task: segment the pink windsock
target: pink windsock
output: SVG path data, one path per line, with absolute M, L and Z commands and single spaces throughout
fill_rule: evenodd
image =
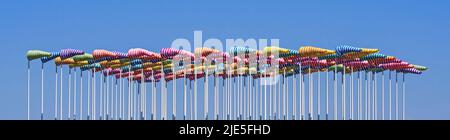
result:
M 355 61 L 351 61 L 343 64 L 345 66 L 356 68 L 356 67 L 360 68 L 358 67 L 365 67 L 369 65 L 368 61 L 363 61 L 353 60 Z
M 127 56 L 130 58 L 137 58 L 142 57 L 145 53 L 144 54 L 144 49 L 138 48 L 131 48 L 133 49 L 129 49 Z
M 172 59 L 174 56 L 179 54 L 180 52 L 180 50 L 172 48 L 162 48 L 160 52 L 160 53 L 162 57 L 162 58 L 167 59 Z
M 412 68 L 412 65 L 411 65 L 406 62 L 402 62 L 398 63 L 391 63 L 381 64 L 378 66 L 384 69 L 395 70 L 397 70 L 407 68 Z

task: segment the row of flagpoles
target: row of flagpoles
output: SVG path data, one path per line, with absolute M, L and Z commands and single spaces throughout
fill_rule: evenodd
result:
M 320 120 L 380 120 L 405 119 L 406 95 L 405 74 L 420 74 L 428 68 L 411 64 L 395 57 L 381 54 L 378 49 L 357 48 L 350 46 L 338 46 L 335 50 L 331 50 L 309 46 L 300 47 L 298 51 L 272 46 L 260 50 L 243 47 L 235 47 L 225 52 L 210 48 L 197 48 L 192 52 L 171 48 L 164 48 L 158 53 L 139 48 L 130 49 L 127 53 L 97 49 L 90 54 L 77 49 L 65 49 L 58 52 L 48 52 L 37 50 L 27 51 L 28 67 L 28 119 L 35 119 L 30 117 L 30 61 L 37 59 L 41 59 L 41 78 L 40 119 L 110 120 L 167 120 L 171 119 L 200 120 Z M 44 103 L 50 103 L 44 95 L 49 96 L 52 91 L 44 91 L 44 64 L 52 60 L 55 64 L 55 86 L 53 107 L 54 111 L 53 116 L 44 114 Z M 64 66 L 68 66 L 68 72 L 66 76 L 63 71 Z

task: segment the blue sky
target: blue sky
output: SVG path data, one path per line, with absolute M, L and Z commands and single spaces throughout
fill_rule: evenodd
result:
M 419 76 L 407 76 L 408 101 L 407 112 L 408 119 L 450 119 L 450 95 L 448 90 L 449 70 L 450 28 L 450 1 L 403 0 L 393 1 L 389 0 L 359 1 L 354 0 L 332 1 L 247 1 L 230 0 L 221 2 L 203 1 L 188 2 L 167 0 L 163 1 L 121 1 L 117 0 L 107 1 L 67 1 L 47 0 L 39 1 L 0 1 L 0 46 L 4 60 L 0 70 L 3 77 L 0 81 L 0 119 L 26 119 L 26 51 L 32 49 L 52 51 L 68 48 L 76 48 L 89 51 L 99 48 L 113 50 L 126 51 L 130 48 L 139 47 L 158 52 L 162 47 L 169 47 L 173 39 L 184 38 L 193 40 L 193 30 L 203 30 L 203 38 L 218 38 L 222 40 L 229 38 L 279 38 L 281 47 L 296 49 L 303 44 L 332 49 L 338 45 L 347 44 L 357 47 L 378 48 L 385 54 L 396 56 L 409 62 L 428 66 L 430 70 Z M 40 77 L 39 70 L 40 62 L 36 61 L 32 63 L 32 71 L 33 107 L 32 113 L 37 117 L 39 109 Z M 53 66 L 46 65 L 46 92 L 53 94 Z

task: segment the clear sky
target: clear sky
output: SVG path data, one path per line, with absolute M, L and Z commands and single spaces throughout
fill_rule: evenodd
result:
M 357 47 L 378 48 L 385 54 L 396 56 L 412 63 L 428 66 L 430 69 L 421 76 L 407 76 L 407 119 L 450 119 L 450 109 L 449 75 L 450 25 L 450 1 L 442 0 L 431 1 L 421 0 L 383 0 L 361 1 L 356 0 L 324 1 L 263 1 L 257 0 L 251 1 L 229 0 L 221 2 L 201 1 L 125 1 L 114 0 L 110 1 L 72 0 L 63 1 L 53 0 L 34 1 L 16 0 L 0 1 L 0 46 L 3 59 L 1 71 L 2 75 L 0 82 L 0 119 L 26 119 L 26 51 L 32 49 L 54 51 L 66 48 L 78 48 L 89 52 L 98 48 L 113 50 L 126 51 L 130 48 L 139 47 L 158 52 L 162 47 L 169 47 L 174 39 L 185 38 L 192 40 L 194 30 L 203 30 L 203 38 L 218 38 L 222 40 L 229 38 L 279 38 L 281 47 L 296 49 L 303 45 L 311 45 L 324 48 L 333 49 L 338 45 L 347 44 Z M 37 118 L 39 113 L 40 81 L 40 62 L 34 60 L 32 68 L 33 117 Z M 46 92 L 53 96 L 54 86 L 53 65 L 46 65 Z M 45 105 L 50 107 L 52 102 Z

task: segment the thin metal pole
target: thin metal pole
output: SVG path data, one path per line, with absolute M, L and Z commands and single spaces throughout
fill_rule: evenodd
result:
M 382 112 L 381 110 L 382 114 L 382 120 L 385 120 L 385 78 L 384 71 L 382 71 Z
M 326 76 L 326 111 L 325 120 L 328 120 L 329 110 L 329 70 L 327 67 Z
M 392 81 L 391 76 L 391 72 L 389 69 L 389 120 L 392 120 Z
M 187 109 L 186 105 L 187 107 L 186 103 L 187 105 L 187 97 L 186 99 L 187 95 L 187 84 L 186 73 L 186 69 L 187 69 L 185 66 L 184 71 L 184 82 L 183 80 L 184 84 L 184 90 L 183 105 L 183 111 L 184 113 L 183 120 L 186 120 L 186 115 Z
M 89 76 L 88 78 L 88 82 L 87 86 L 88 84 L 87 91 L 87 118 L 85 119 L 89 120 L 91 107 L 90 105 L 91 103 L 91 98 L 90 100 L 91 94 L 91 90 L 90 86 L 91 88 L 91 83 L 93 75 L 91 74 L 90 78 Z M 88 72 L 88 77 L 89 75 L 89 70 Z
M 296 86 L 297 88 L 296 81 L 296 74 L 294 73 L 292 80 L 293 91 L 292 94 L 292 120 L 296 120 L 297 112 L 296 113 L 296 108 L 297 96 L 296 98 L 297 91 Z
M 44 63 L 42 63 L 41 68 L 41 115 L 40 117 L 42 121 L 44 118 L 44 112 L 43 114 L 44 110 Z
M 58 111 L 57 113 L 58 109 L 58 66 L 55 66 L 55 102 L 54 115 L 54 119 L 57 120 L 58 118 Z
M 306 76 L 302 74 L 301 75 L 302 82 L 301 85 L 302 89 L 301 96 L 301 103 L 302 101 L 301 106 L 302 104 L 301 108 L 302 116 L 301 115 L 301 120 L 304 120 L 306 117 L 306 104 L 305 87 L 306 89 L 305 84 L 305 78 Z
M 338 75 L 337 70 L 337 65 L 335 65 L 335 69 L 333 75 L 334 73 L 333 83 L 334 81 L 334 96 L 333 94 L 334 102 L 333 100 L 334 105 L 333 108 L 334 106 L 333 110 L 334 120 L 337 120 L 338 119 L 337 104 L 337 73 Z
M 374 105 L 373 104 L 374 108 L 373 106 L 374 110 L 374 119 L 377 120 L 378 120 L 378 90 L 377 86 L 378 88 L 377 84 L 378 80 L 377 79 L 377 74 L 375 71 L 373 74 L 374 79 L 373 84 L 374 82 L 373 86 L 374 84 L 373 92 L 374 90 L 373 95 L 373 101 L 374 99 L 373 103 Z
M 104 95 L 105 97 L 104 90 L 104 85 L 106 81 L 105 79 L 106 79 L 103 75 L 103 71 L 102 69 L 100 76 L 101 81 L 100 86 L 100 99 L 99 110 L 100 108 L 99 116 L 99 120 L 103 120 L 104 118 L 104 111 L 105 113 L 104 109 L 105 105 L 104 104 Z
M 366 70 L 365 75 L 365 96 L 364 109 L 365 107 L 364 112 L 365 115 L 364 116 L 365 120 L 367 120 L 369 119 L 369 102 L 368 104 L 369 98 L 368 100 L 369 94 L 369 89 L 367 88 L 369 88 L 368 84 L 369 86 L 368 79 L 368 73 Z
M 265 97 L 264 102 L 264 120 L 267 120 L 267 79 L 265 76 L 264 81 L 264 99 Z
M 318 93 L 317 100 L 317 110 L 318 108 L 317 115 L 317 120 L 320 120 L 320 116 L 321 108 L 320 103 L 321 105 L 321 89 L 320 91 L 321 87 L 321 83 L 320 70 L 317 72 L 318 77 L 318 81 L 317 92 Z
M 83 120 L 83 72 L 80 68 L 80 116 L 79 114 L 80 118 L 78 119 Z
M 399 116 L 398 105 L 399 98 L 398 100 L 398 73 L 396 70 L 395 75 L 395 83 L 396 81 L 395 85 L 396 83 L 395 92 L 396 92 L 395 95 L 396 93 L 395 97 L 396 95 L 395 100 L 396 98 L 395 104 L 396 102 L 395 109 L 396 107 L 395 112 L 396 110 L 395 115 L 395 119 L 398 120 L 399 120 Z
M 208 82 L 209 84 L 208 79 L 208 68 L 204 68 L 206 69 L 202 72 L 205 74 L 204 79 L 204 116 L 205 120 L 208 120 L 208 103 L 209 105 L 208 98 L 209 98 L 208 95 Z M 206 67 L 208 67 L 207 65 Z M 206 75 L 205 73 L 206 71 Z
M 197 120 L 197 74 L 195 66 L 194 69 L 194 120 Z M 194 60 L 194 65 L 196 65 L 195 62 Z
M 60 113 L 59 111 L 60 115 L 60 120 L 64 119 L 63 118 L 62 111 L 62 105 L 63 99 L 62 101 L 63 96 L 61 95 L 63 95 L 62 91 L 63 93 L 62 86 L 63 82 L 62 81 L 63 77 L 62 79 L 63 76 L 62 65 L 60 67 L 61 74 L 60 75 Z
M 341 104 L 342 109 L 341 107 L 342 111 L 342 119 L 345 120 L 346 120 L 346 114 L 347 116 L 346 111 L 346 86 L 345 79 L 346 81 L 345 75 L 345 71 L 346 67 L 345 66 L 343 67 L 342 78 L 341 76 L 342 80 L 342 91 L 341 96 L 342 104 L 341 102 L 342 106 Z
M 75 120 L 76 120 L 77 106 L 77 92 L 76 88 L 77 90 L 77 84 L 76 86 L 77 81 L 76 79 L 77 75 L 76 72 L 76 68 L 74 68 L 74 99 L 73 97 L 74 101 L 73 100 L 74 105 L 73 118 Z
M 269 115 L 268 113 L 269 117 L 268 115 L 269 120 L 271 120 L 272 110 L 273 106 L 272 102 L 273 90 L 272 91 L 273 86 L 271 82 L 269 88 Z M 272 73 L 270 76 L 270 80 L 272 80 L 272 75 L 273 77 Z
M 119 73 L 119 77 L 117 78 L 116 76 L 116 80 L 117 80 L 119 85 L 118 86 L 117 96 L 116 100 L 117 98 L 116 104 L 117 102 L 116 113 L 116 117 L 117 115 L 116 119 L 118 120 L 122 120 L 122 73 L 120 69 Z
M 308 77 L 309 83 L 309 96 L 308 94 L 309 102 L 309 107 L 308 105 L 309 109 L 308 116 L 309 120 L 313 120 L 313 93 L 312 78 L 311 69 L 309 66 L 308 71 L 308 75 L 309 79 Z
M 27 81 L 28 79 L 27 84 L 27 120 L 30 120 L 30 61 L 28 61 L 28 63 L 27 67 L 28 65 L 27 69 L 28 67 L 27 72 L 28 76 L 27 79 L 28 77 Z
M 402 79 L 402 105 L 403 103 L 402 108 L 402 120 L 405 120 L 406 118 L 405 114 L 406 110 L 405 111 L 406 107 L 405 105 L 406 105 L 405 101 L 407 100 L 405 100 L 406 96 L 405 93 L 406 95 L 405 83 L 406 85 L 405 80 L 405 73 L 403 73 L 402 76 L 403 76 Z
M 354 117 L 354 84 L 353 71 L 353 67 L 351 67 L 350 80 L 350 118 L 348 119 L 352 120 L 356 119 Z
M 362 84 L 361 71 L 358 71 L 357 82 L 358 80 L 358 92 L 357 96 L 358 110 L 357 108 L 358 112 L 357 110 L 358 117 L 357 115 L 358 120 L 362 120 Z
M 71 92 L 71 72 L 72 68 L 69 68 L 69 73 L 68 78 L 69 76 L 68 80 L 69 78 L 68 83 L 68 115 L 67 113 L 68 118 L 66 119 L 70 120 L 71 118 L 71 95 L 72 97 Z
M 173 93 L 172 100 L 172 119 L 175 120 L 176 118 L 176 93 L 177 95 L 176 88 L 176 75 L 177 77 L 175 70 L 175 66 L 173 65 L 172 67 L 173 71 L 172 69 L 173 77 L 173 91 L 172 95 Z

